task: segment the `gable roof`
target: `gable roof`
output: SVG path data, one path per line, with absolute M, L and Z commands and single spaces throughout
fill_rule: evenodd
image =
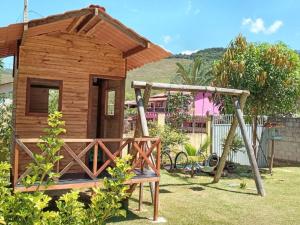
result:
M 28 29 L 26 32 L 26 36 L 34 36 L 54 32 L 62 32 L 86 36 L 98 39 L 102 42 L 109 44 L 123 52 L 123 57 L 127 59 L 127 71 L 141 66 L 147 63 L 153 62 L 161 59 L 170 56 L 171 54 L 140 35 L 106 13 L 103 7 L 91 5 L 92 6 L 78 10 L 66 12 L 62 14 L 55 15 L 40 19 L 32 20 L 25 24 L 24 23 L 12 24 L 6 27 L 0 28 L 0 57 L 12 56 L 16 54 L 18 43 L 22 38 L 24 30 L 24 26 L 27 25 Z

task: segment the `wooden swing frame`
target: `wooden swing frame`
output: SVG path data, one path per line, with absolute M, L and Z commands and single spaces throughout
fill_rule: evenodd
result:
M 132 81 L 132 86 L 135 90 L 135 94 L 136 98 L 138 113 L 139 120 L 137 120 L 137 126 L 136 130 L 135 135 L 141 135 L 145 137 L 149 137 L 149 132 L 147 122 L 145 110 L 145 106 L 147 107 L 149 98 L 152 90 L 180 91 L 195 92 L 204 92 L 216 94 L 228 95 L 233 97 L 233 101 L 235 113 L 231 126 L 226 139 L 222 155 L 218 166 L 217 171 L 214 177 L 213 183 L 217 183 L 220 178 L 225 165 L 225 163 L 230 151 L 230 145 L 231 145 L 238 125 L 239 125 L 245 145 L 253 173 L 257 191 L 258 195 L 264 197 L 266 194 L 264 187 L 255 156 L 253 148 L 247 134 L 245 122 L 243 116 L 243 109 L 246 103 L 247 98 L 251 93 L 247 90 L 243 90 L 224 88 L 205 86 L 185 85 L 179 84 L 157 83 L 153 83 L 141 81 Z M 144 94 L 142 97 L 142 89 L 144 89 Z

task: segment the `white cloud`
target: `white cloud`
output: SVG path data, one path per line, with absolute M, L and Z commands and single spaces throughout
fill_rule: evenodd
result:
M 166 45 L 167 44 L 171 42 L 173 38 L 169 35 L 164 35 L 163 37 L 163 41 Z
M 188 0 L 186 11 L 186 14 L 189 14 L 191 12 L 192 8 L 192 1 L 190 0 Z
M 194 50 L 185 50 L 181 52 L 181 54 L 186 55 L 190 55 L 198 51 L 198 49 Z
M 267 30 L 267 33 L 270 33 L 271 34 L 276 32 L 279 28 L 283 26 L 283 22 L 279 20 L 275 21 Z
M 199 8 L 193 9 L 193 4 L 192 0 L 188 0 L 187 2 L 187 6 L 185 10 L 186 15 L 191 15 L 189 14 L 198 15 L 200 13 L 200 9 Z
M 242 25 L 250 28 L 250 32 L 255 33 L 273 34 L 274 33 L 281 27 L 283 26 L 283 22 L 279 20 L 274 21 L 269 27 L 265 27 L 265 26 L 264 22 L 262 18 L 258 18 L 254 20 L 250 18 L 245 18 L 244 20 L 243 18 Z

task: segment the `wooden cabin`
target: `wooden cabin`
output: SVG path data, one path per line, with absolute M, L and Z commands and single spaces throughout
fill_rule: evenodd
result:
M 53 99 L 50 101 L 51 93 L 55 96 L 54 100 L 56 108 L 63 113 L 63 118 L 66 123 L 67 132 L 64 136 L 65 146 L 60 152 L 64 157 L 57 166 L 57 170 L 62 176 L 58 183 L 49 187 L 48 189 L 59 189 L 85 187 L 92 187 L 96 185 L 107 166 L 112 165 L 115 157 L 121 155 L 125 148 L 129 147 L 139 151 L 146 152 L 141 143 L 150 142 L 155 146 L 151 150 L 159 146 L 159 141 L 153 138 L 127 139 L 122 139 L 126 72 L 148 63 L 156 61 L 166 57 L 170 54 L 110 16 L 103 7 L 95 6 L 90 7 L 23 23 L 15 24 L 0 28 L 0 58 L 14 56 L 13 89 L 15 145 L 12 151 L 13 179 L 14 189 L 22 191 L 30 191 L 35 187 L 27 189 L 20 184 L 20 180 L 29 172 L 26 168 L 34 158 L 32 153 L 40 151 L 35 145 L 47 124 L 47 118 Z M 133 169 L 140 169 L 136 177 L 128 183 L 132 184 L 142 182 L 159 181 L 159 166 L 153 164 L 149 165 L 155 173 L 148 176 L 141 172 L 140 162 L 147 161 L 150 153 L 140 153 L 140 158 L 135 160 Z

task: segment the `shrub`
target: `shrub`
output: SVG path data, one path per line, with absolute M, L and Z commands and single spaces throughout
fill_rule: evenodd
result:
M 5 102 L 2 98 L 2 96 L 0 96 L 1 101 L 0 106 L 0 160 L 1 162 L 5 161 L 9 161 L 9 158 L 12 141 L 13 128 L 12 127 L 12 104 L 5 103 Z
M 188 138 L 186 134 L 182 132 L 175 128 L 170 127 L 172 126 L 165 125 L 163 126 L 153 123 L 149 125 L 150 129 L 149 130 L 150 136 L 159 137 L 160 137 L 162 145 L 162 149 L 170 148 L 175 146 L 178 145 L 185 144 L 188 140 Z
M 109 168 L 108 171 L 111 177 L 110 179 L 106 178 L 104 180 L 104 188 L 94 188 L 94 194 L 91 198 L 91 203 L 88 208 L 85 208 L 83 203 L 78 200 L 79 196 L 78 191 L 73 191 L 62 196 L 59 199 L 56 203 L 58 211 L 46 210 L 51 199 L 52 198 L 41 192 L 37 191 L 33 193 L 23 193 L 17 192 L 13 196 L 11 190 L 7 187 L 10 185 L 9 178 L 10 165 L 7 163 L 0 162 L 0 224 L 8 224 L 49 225 L 102 225 L 110 218 L 116 216 L 126 216 L 126 211 L 121 209 L 122 205 L 121 202 L 129 196 L 128 192 L 128 186 L 123 183 L 134 176 L 130 171 L 131 168 L 129 162 L 131 157 L 126 157 L 123 159 L 117 159 L 115 168 Z
M 43 184 L 47 186 L 53 183 L 59 176 L 59 174 L 53 172 L 53 170 L 55 163 L 62 159 L 62 156 L 58 155 L 59 150 L 60 150 L 64 143 L 58 136 L 67 131 L 64 128 L 65 122 L 61 120 L 63 114 L 59 112 L 55 112 L 50 114 L 48 118 L 48 128 L 45 129 L 46 135 L 40 138 L 40 142 L 36 145 L 42 150 L 42 154 L 33 153 L 34 155 L 34 162 L 30 163 L 28 167 L 32 171 L 24 178 L 22 183 L 27 187 L 37 184 L 37 191 L 40 187 Z

